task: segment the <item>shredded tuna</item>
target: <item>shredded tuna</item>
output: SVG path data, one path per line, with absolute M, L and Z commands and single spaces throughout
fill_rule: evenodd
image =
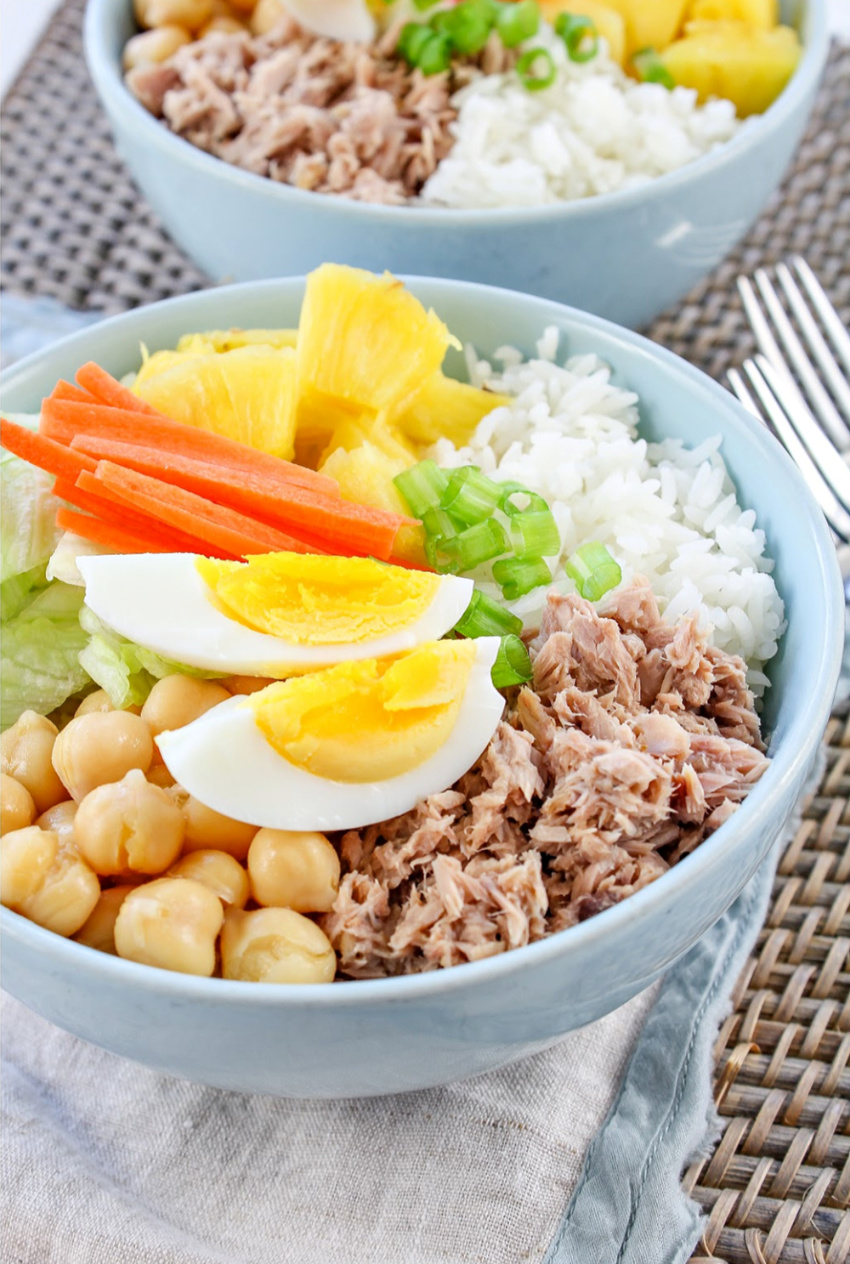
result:
M 450 71 L 426 77 L 418 70 L 411 70 L 394 54 L 400 27 L 389 29 L 377 44 L 366 46 L 319 38 L 303 30 L 293 19 L 285 18 L 266 36 L 218 33 L 184 46 L 162 65 L 129 71 L 125 81 L 144 106 L 186 140 L 223 160 L 254 173 L 310 191 L 332 193 L 367 202 L 400 205 L 415 197 L 454 143 L 450 128 L 458 112 L 449 104 L 452 94 L 481 73 L 494 73 L 510 67 L 517 56 L 494 37 L 477 57 L 454 63 Z
M 742 661 L 711 648 L 693 618 L 672 627 L 663 622 L 648 584 L 639 580 L 612 598 L 606 615 L 576 596 L 550 595 L 539 634 L 531 643 L 535 686 L 515 691 L 506 716 L 478 763 L 452 789 L 424 800 L 410 813 L 341 837 L 339 844 L 344 874 L 335 908 L 322 919 L 345 977 L 369 977 L 429 970 L 490 956 L 566 928 L 606 910 L 659 877 L 726 821 L 768 766 Z M 661 688 L 647 689 L 642 671 L 649 661 Z

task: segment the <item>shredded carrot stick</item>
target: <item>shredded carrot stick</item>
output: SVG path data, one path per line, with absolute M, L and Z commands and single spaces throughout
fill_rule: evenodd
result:
M 92 404 L 98 401 L 87 391 L 64 380 L 60 379 L 49 396 L 51 399 L 69 402 L 75 402 Z
M 73 482 L 83 470 L 93 471 L 96 467 L 96 460 L 2 417 L 0 421 L 0 446 L 33 465 L 54 475 Z
M 76 383 L 102 404 L 139 414 L 161 417 L 159 412 L 124 386 L 94 362 L 88 362 L 81 367 L 76 374 Z
M 400 526 L 416 522 L 396 514 L 338 498 L 325 498 L 282 481 L 275 483 L 268 479 L 143 447 L 87 435 L 77 435 L 71 443 L 72 449 L 154 477 L 250 515 L 263 522 L 295 531 L 298 535 L 343 553 L 357 553 L 388 559 Z
M 106 521 L 62 506 L 56 513 L 56 523 L 58 527 L 97 544 L 121 553 L 167 552 L 172 551 L 169 546 L 119 527 Z
M 319 550 L 253 519 L 157 479 L 102 460 L 94 475 L 86 472 L 80 475 L 77 485 L 82 489 L 128 505 L 161 520 L 169 525 L 238 556 L 275 551 L 311 553 Z
M 250 472 L 278 483 L 284 481 L 324 496 L 338 498 L 339 484 L 333 479 L 212 432 L 155 415 L 142 416 L 122 409 L 101 405 L 89 405 L 47 399 L 43 404 L 40 427 L 41 433 L 59 442 L 70 444 L 77 434 L 129 443 L 231 469 Z
M 83 489 L 59 478 L 53 486 L 53 494 L 58 498 L 90 514 L 119 529 L 125 529 L 137 536 L 156 541 L 163 551 L 178 552 L 190 552 L 227 559 L 237 556 L 224 550 L 217 549 L 198 538 L 165 525 L 158 518 L 116 503 L 112 499 Z

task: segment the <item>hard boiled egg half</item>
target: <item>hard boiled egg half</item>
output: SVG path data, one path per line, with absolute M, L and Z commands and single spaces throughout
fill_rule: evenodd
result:
M 402 653 L 423 642 L 438 640 L 457 623 L 469 604 L 473 588 L 472 580 L 407 569 L 369 559 L 278 553 L 256 555 L 243 562 L 216 561 L 188 553 L 82 556 L 78 564 L 86 586 L 86 604 L 110 627 L 123 636 L 171 660 L 208 671 L 279 678 L 353 660 L 379 658 Z
M 219 813 L 252 824 L 287 830 L 340 830 L 372 824 L 411 810 L 420 799 L 448 788 L 473 765 L 488 744 L 502 716 L 504 700 L 492 684 L 491 671 L 501 640 L 494 638 L 426 642 L 399 658 L 363 659 L 275 683 L 254 694 L 225 701 L 185 727 L 159 735 L 157 743 L 169 772 L 191 795 Z

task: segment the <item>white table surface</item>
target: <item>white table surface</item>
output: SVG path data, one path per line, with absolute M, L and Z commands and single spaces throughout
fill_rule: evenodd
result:
M 13 83 L 54 12 L 63 0 L 2 0 L 2 40 L 0 44 L 0 99 L 4 96 Z M 843 39 L 850 41 L 850 0 L 826 0 L 832 30 Z

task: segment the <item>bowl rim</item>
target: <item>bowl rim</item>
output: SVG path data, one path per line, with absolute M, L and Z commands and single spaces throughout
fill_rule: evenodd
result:
M 666 197 L 705 174 L 708 178 L 728 161 L 754 155 L 765 136 L 786 127 L 819 79 L 828 55 L 830 41 L 825 0 L 802 0 L 800 19 L 808 29 L 802 57 L 788 85 L 763 114 L 750 116 L 732 138 L 706 154 L 639 186 L 560 203 L 525 207 L 453 208 L 420 205 L 388 206 L 302 190 L 247 171 L 203 151 L 173 132 L 146 110 L 124 84 L 118 60 L 111 54 L 104 29 L 108 12 L 119 5 L 130 6 L 130 0 L 87 0 L 84 25 L 84 52 L 90 75 L 103 105 L 167 159 L 180 162 L 204 176 L 219 177 L 247 194 L 253 192 L 317 214 L 339 215 L 383 227 L 402 214 L 402 223 L 437 229 L 483 221 L 484 226 L 528 225 L 555 220 L 580 220 L 608 210 L 625 209 Z
M 586 945 L 621 932 L 627 924 L 658 916 L 683 886 L 699 880 L 702 871 L 733 857 L 756 815 L 768 815 L 788 778 L 803 780 L 822 736 L 840 669 L 844 637 L 844 593 L 837 558 L 825 518 L 790 457 L 776 439 L 727 390 L 690 363 L 638 333 L 565 304 L 479 283 L 403 274 L 399 277 L 415 291 L 420 284 L 434 292 L 469 296 L 481 308 L 492 293 L 513 302 L 532 303 L 540 315 L 541 332 L 549 315 L 613 339 L 658 365 L 663 375 L 677 375 L 694 395 L 704 397 L 755 441 L 767 463 L 780 464 L 797 484 L 798 499 L 808 521 L 823 595 L 823 653 L 809 668 L 813 675 L 806 699 L 763 776 L 729 821 L 685 859 L 652 883 L 597 916 L 525 946 L 461 966 L 396 977 L 348 981 L 355 986 L 254 983 L 184 975 L 114 957 L 50 932 L 3 906 L 0 921 L 4 934 L 36 950 L 46 969 L 52 961 L 88 971 L 90 977 L 140 985 L 145 991 L 186 1000 L 282 1007 L 414 1002 L 426 997 L 487 983 L 570 953 L 581 953 Z M 120 313 L 67 336 L 14 364 L 0 375 L 0 386 L 5 389 L 58 352 L 72 352 L 102 332 L 136 324 L 156 326 L 158 312 L 202 308 L 210 296 L 249 296 L 267 291 L 303 291 L 305 276 L 253 281 L 201 290 Z

